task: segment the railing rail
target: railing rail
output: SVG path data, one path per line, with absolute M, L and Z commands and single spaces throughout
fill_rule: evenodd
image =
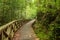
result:
M 12 40 L 13 37 L 15 32 L 16 32 L 18 28 L 20 28 L 23 24 L 24 23 L 20 20 L 15 20 L 11 22 L 6 24 L 6 25 L 1 26 L 0 29 L 0 40 Z
M 0 27 L 0 31 L 6 28 L 10 25 L 16 21 L 18 20 L 14 20 L 14 21 L 8 23 Z

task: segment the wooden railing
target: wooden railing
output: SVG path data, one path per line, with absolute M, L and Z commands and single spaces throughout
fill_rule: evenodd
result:
M 24 23 L 23 24 L 24 20 L 23 22 L 20 20 L 15 20 L 11 22 L 6 24 L 6 25 L 1 26 L 0 29 L 0 40 L 12 40 L 13 37 L 15 32 L 19 29 L 17 28 L 20 28 Z

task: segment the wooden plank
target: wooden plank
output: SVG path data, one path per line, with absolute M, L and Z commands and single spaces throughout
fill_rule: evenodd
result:
M 8 27 L 6 31 L 4 32 L 8 35 L 8 37 L 11 31 L 11 27 Z
M 12 39 L 14 35 L 13 29 L 10 34 L 10 39 L 12 40 Z
M 15 20 L 11 22 L 6 24 L 7 25 L 0 26 L 0 32 L 6 28 L 10 25 L 17 21 L 18 20 Z

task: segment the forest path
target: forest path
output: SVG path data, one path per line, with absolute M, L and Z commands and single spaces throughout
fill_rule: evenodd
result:
M 36 36 L 36 35 L 33 30 L 32 25 L 34 23 L 35 19 L 29 22 L 24 25 L 16 32 L 14 37 L 13 40 L 39 40 Z

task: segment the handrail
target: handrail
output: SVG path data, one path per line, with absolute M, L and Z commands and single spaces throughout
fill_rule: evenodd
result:
M 2 26 L 0 26 L 0 31 L 6 28 L 7 26 L 8 28 L 8 24 L 9 25 L 17 21 L 18 20 L 14 20 L 14 21 L 8 23 Z
M 6 24 L 7 25 L 0 26 L 0 40 L 12 40 L 13 37 L 15 32 L 19 29 L 17 28 L 20 28 L 24 23 L 23 22 L 25 21 L 20 20 L 15 20 L 13 21 Z M 25 23 L 26 23 L 27 22 L 25 22 Z

